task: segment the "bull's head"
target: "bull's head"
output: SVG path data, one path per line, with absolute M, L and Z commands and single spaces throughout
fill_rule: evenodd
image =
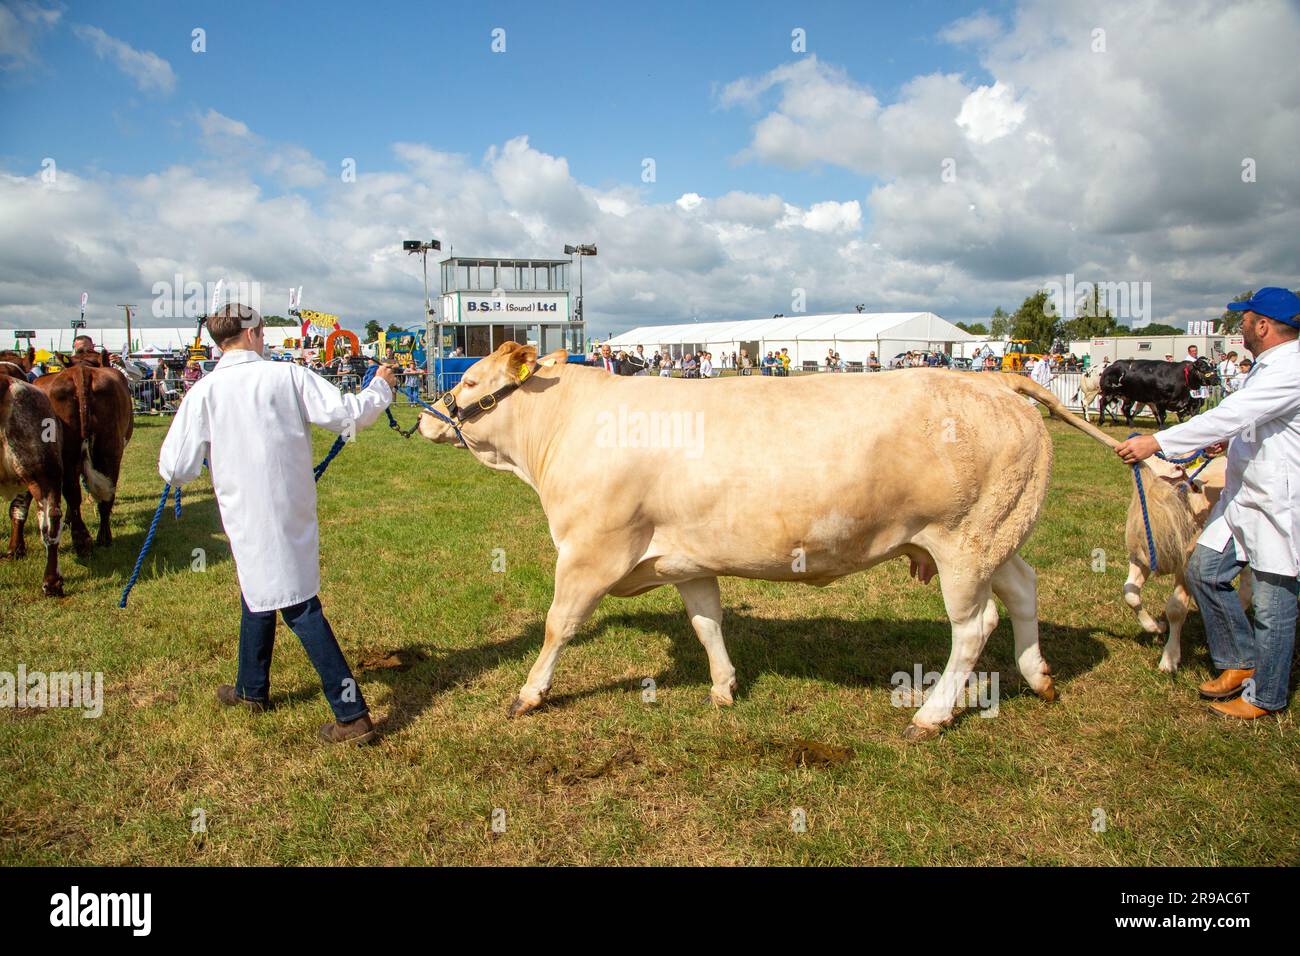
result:
M 558 366 L 567 362 L 567 354 L 563 348 L 545 356 L 534 374 L 533 367 L 537 360 L 537 349 L 506 341 L 493 353 L 477 362 L 465 371 L 459 383 L 443 395 L 434 405 L 447 419 L 457 419 L 456 412 L 474 414 L 473 423 L 492 413 L 494 405 L 479 409 L 482 404 L 493 401 L 492 396 L 500 390 L 514 384 L 521 384 L 531 377 L 552 378 Z M 450 422 L 425 411 L 419 418 L 419 433 L 433 442 L 455 444 L 459 440 L 455 429 Z M 504 396 L 494 401 L 510 400 Z
M 1193 365 L 1193 369 L 1200 376 L 1202 385 L 1216 386 L 1220 384 L 1219 376 L 1215 365 L 1206 358 L 1202 356 L 1197 358 Z

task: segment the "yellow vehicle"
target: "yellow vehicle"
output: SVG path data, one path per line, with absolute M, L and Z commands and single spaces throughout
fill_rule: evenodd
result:
M 1010 340 L 1003 355 L 1001 367 L 1003 371 L 1019 372 L 1024 371 L 1026 364 L 1032 361 L 1035 362 L 1041 358 L 1040 354 L 1030 350 L 1031 341 L 1027 340 Z

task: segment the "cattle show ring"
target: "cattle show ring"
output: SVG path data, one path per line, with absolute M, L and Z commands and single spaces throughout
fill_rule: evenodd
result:
M 232 666 L 230 593 L 239 586 L 206 461 L 182 488 L 158 481 L 160 449 L 174 418 L 144 409 L 115 352 L 55 352 L 64 369 L 33 378 L 34 347 L 5 352 L 6 452 L 45 451 L 22 462 L 33 482 L 14 502 L 15 545 L 3 566 L 9 633 L 84 660 L 70 712 L 66 686 L 24 676 L 3 724 L 6 759 L 38 768 L 6 793 L 6 853 L 30 861 L 285 862 L 394 858 L 408 862 L 614 862 L 633 852 L 654 863 L 1091 863 L 1273 859 L 1276 843 L 1255 832 L 1281 794 L 1264 793 L 1247 818 L 1225 814 L 1223 796 L 1238 785 L 1236 749 L 1293 780 L 1289 717 L 1266 730 L 1227 726 L 1205 708 L 1195 688 L 1214 673 L 1183 579 L 1187 552 L 1224 484 L 1224 456 L 1199 450 L 1126 466 L 1111 451 L 1134 430 L 1086 421 L 1086 377 L 902 367 L 871 373 L 734 368 L 710 381 L 656 374 L 609 374 L 573 318 L 515 330 L 491 316 L 430 325 L 427 388 L 383 410 L 390 427 L 313 429 L 311 443 L 326 605 L 376 721 L 378 747 L 335 749 L 308 743 L 320 712 L 319 679 L 299 648 L 282 646 L 265 714 L 219 708 L 210 695 Z M 354 818 L 336 773 L 344 767 L 371 807 Z M 22 561 L 23 519 L 35 515 L 40 547 Z M 63 746 L 115 756 L 58 766 Z M 568 299 L 566 263 L 546 260 L 556 293 Z M 82 489 L 99 511 L 95 538 L 80 519 Z M 335 329 L 324 342 L 362 354 L 355 334 Z M 53 416 L 63 441 L 28 440 Z M 1160 402 L 1190 415 L 1190 395 L 1175 391 Z M 234 752 L 260 782 L 231 774 Z M 463 295 L 451 261 L 445 298 Z M 374 388 L 375 360 L 351 388 Z

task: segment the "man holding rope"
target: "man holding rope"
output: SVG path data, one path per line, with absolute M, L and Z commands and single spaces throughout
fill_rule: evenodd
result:
M 259 712 L 269 707 L 269 678 L 277 610 L 300 640 L 318 674 L 336 720 L 320 729 L 319 738 L 330 743 L 367 743 L 376 733 L 365 701 L 322 610 L 320 598 L 319 541 L 310 425 L 315 425 L 344 436 L 373 423 L 390 404 L 397 378 L 391 368 L 381 365 L 368 387 L 354 395 L 343 393 L 320 376 L 294 363 L 263 360 L 264 332 L 261 316 L 251 308 L 231 303 L 206 320 L 208 333 L 224 353 L 214 370 L 194 384 L 176 416 L 160 451 L 159 472 L 175 488 L 198 477 L 206 458 L 224 527 L 229 538 L 241 589 L 241 623 L 236 684 L 217 687 L 219 702 Z
M 1246 347 L 1255 357 L 1255 365 L 1240 387 L 1212 410 L 1150 436 L 1136 436 L 1118 446 L 1115 452 L 1130 465 L 1159 452 L 1176 458 L 1228 441 L 1228 462 L 1225 486 L 1187 565 L 1187 584 L 1201 610 L 1211 656 L 1222 674 L 1200 686 L 1201 695 L 1215 701 L 1210 708 L 1222 717 L 1251 720 L 1285 709 L 1297 621 L 1297 574 L 1300 569 L 1300 334 L 1300 298 L 1287 289 L 1263 288 L 1247 301 L 1230 303 L 1228 309 L 1244 312 L 1242 330 Z M 1253 623 L 1241 608 L 1232 582 L 1248 564 L 1254 574 Z

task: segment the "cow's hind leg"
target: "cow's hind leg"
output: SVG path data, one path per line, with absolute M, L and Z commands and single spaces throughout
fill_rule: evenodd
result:
M 1180 637 L 1182 628 L 1188 614 L 1190 599 L 1183 580 L 1180 575 L 1166 603 L 1166 615 L 1168 622 L 1169 634 L 1159 662 L 1159 670 L 1168 673 L 1174 673 L 1180 664 L 1181 656 L 1181 646 Z
M 46 566 L 44 572 L 42 588 L 44 595 L 51 597 L 60 597 L 64 596 L 63 581 L 59 564 L 58 549 L 62 531 L 62 516 L 60 502 L 60 488 L 37 489 L 41 493 L 35 498 L 38 509 L 38 518 L 46 553 Z
M 1036 572 L 1019 554 L 1014 554 L 995 571 L 991 581 L 993 591 L 1006 606 L 1011 617 L 1017 666 L 1022 676 L 1036 694 L 1045 701 L 1054 701 L 1057 695 L 1050 667 L 1040 652 Z
M 6 557 L 17 559 L 26 556 L 25 531 L 25 524 L 28 516 L 32 495 L 30 491 L 24 491 L 15 496 L 10 505 L 11 537 Z
M 63 486 L 63 492 L 67 507 L 67 520 L 70 528 L 74 549 L 78 555 L 85 557 L 91 554 L 93 543 L 91 536 L 81 514 L 82 495 L 79 462 L 77 468 L 69 468 L 65 462 L 65 472 Z
M 678 583 L 677 585 L 692 625 L 707 654 L 712 682 L 710 697 L 713 704 L 719 706 L 731 706 L 738 685 L 735 676 L 735 670 L 726 651 L 721 628 L 722 609 L 718 582 L 716 576 Z
M 989 621 L 996 625 L 996 613 L 989 614 L 992 594 L 989 580 L 981 580 L 954 568 L 936 555 L 942 593 L 952 629 L 952 647 L 948 661 L 939 680 L 929 693 L 904 734 L 907 739 L 918 740 L 934 736 L 952 720 L 953 710 L 959 696 L 966 692 L 970 675 L 992 630 Z

